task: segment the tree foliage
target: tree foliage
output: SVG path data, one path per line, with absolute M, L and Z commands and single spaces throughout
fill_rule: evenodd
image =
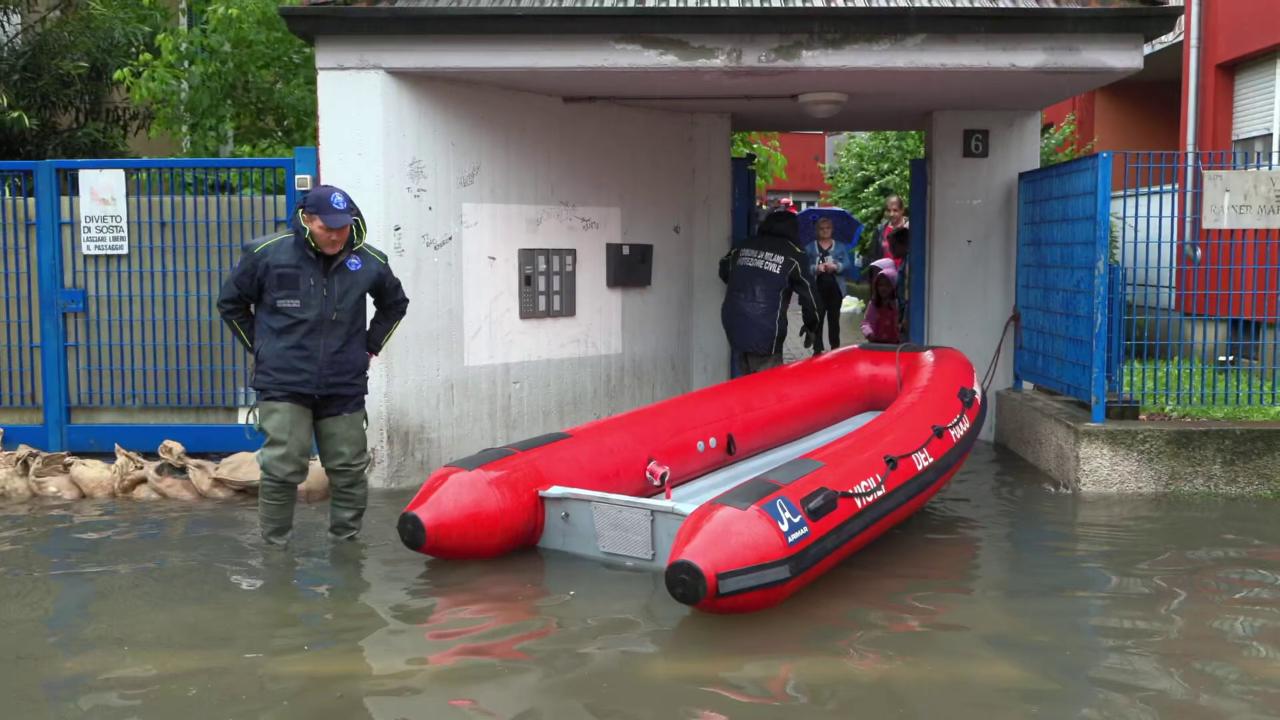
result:
M 316 78 L 312 48 L 290 33 L 278 13 L 277 0 L 206 0 L 193 4 L 191 29 L 173 29 L 156 37 L 156 51 L 140 53 L 118 76 L 136 102 L 153 112 L 152 134 L 164 133 L 184 139 L 184 151 L 191 156 L 277 156 L 290 154 L 294 146 L 315 144 L 317 131 Z
M 755 155 L 753 166 L 756 173 L 756 181 L 757 189 L 762 191 L 775 181 L 786 179 L 787 158 L 780 149 L 779 133 L 739 132 L 732 134 L 731 157 L 745 157 L 749 154 Z
M 0 0 L 0 159 L 37 159 L 75 157 L 116 157 L 128 154 L 128 139 L 145 126 L 148 119 L 146 111 L 127 102 L 114 79 L 115 72 L 151 47 L 156 36 L 169 20 L 169 12 L 152 0 Z
M 1041 168 L 1075 159 L 1090 154 L 1096 142 L 1092 140 L 1086 145 L 1080 148 L 1079 143 L 1077 122 L 1074 113 L 1068 113 L 1061 124 L 1046 123 L 1042 128 L 1040 153 L 1041 159 Z
M 910 161 L 924 156 L 924 141 L 922 132 L 887 131 L 854 134 L 839 147 L 834 165 L 825 168 L 830 186 L 828 201 L 832 205 L 843 208 L 855 216 L 863 225 L 863 238 L 858 246 L 863 252 L 879 226 L 884 222 L 884 199 L 891 194 L 900 195 L 907 203 L 910 189 Z

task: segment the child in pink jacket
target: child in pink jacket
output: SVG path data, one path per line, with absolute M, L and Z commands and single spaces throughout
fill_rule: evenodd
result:
M 862 332 L 868 341 L 874 343 L 899 344 L 901 340 L 897 293 L 898 273 L 897 269 L 891 261 L 873 275 L 871 294 L 861 327 Z

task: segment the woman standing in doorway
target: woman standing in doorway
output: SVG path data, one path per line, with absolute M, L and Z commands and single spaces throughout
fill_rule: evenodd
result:
M 844 281 L 841 274 L 852 262 L 849 246 L 834 239 L 834 223 L 830 218 L 822 217 L 814 225 L 816 237 L 806 248 L 809 259 L 810 273 L 815 278 L 818 321 L 814 346 L 814 355 L 823 352 L 822 328 L 824 320 L 828 326 L 828 336 L 831 349 L 840 347 L 840 310 L 845 292 Z
M 884 258 L 895 258 L 897 268 L 900 272 L 907 258 L 896 259 L 893 251 L 891 237 L 895 231 L 909 227 L 909 221 L 906 215 L 904 203 L 900 195 L 895 194 L 885 197 L 885 214 L 886 222 L 877 233 L 875 245 L 871 251 L 871 261 Z

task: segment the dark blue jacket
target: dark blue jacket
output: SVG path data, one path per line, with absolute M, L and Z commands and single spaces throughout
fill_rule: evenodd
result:
M 300 207 L 295 209 L 291 231 L 258 238 L 245 245 L 242 259 L 224 283 L 218 301 L 218 310 L 239 341 L 254 355 L 253 387 L 257 390 L 317 395 L 366 395 L 369 354 L 379 354 L 406 313 L 409 302 L 384 253 L 366 243 L 367 229 L 357 208 L 348 245 L 329 263 L 312 243 L 301 221 Z M 375 313 L 371 323 L 367 319 L 367 295 L 373 298 Z
M 787 332 L 787 312 L 793 292 L 799 300 L 805 329 L 814 329 L 817 324 L 816 308 L 811 287 L 806 277 L 807 256 L 787 234 L 771 234 L 767 224 L 762 226 L 760 234 L 751 238 L 742 246 L 731 251 L 720 261 L 720 276 L 728 285 L 722 308 L 722 323 L 731 346 L 735 351 L 762 354 L 773 354 L 781 352 Z
M 839 241 L 833 241 L 833 245 L 828 253 L 837 266 L 835 275 L 837 280 L 836 285 L 842 298 L 846 295 L 844 279 L 850 276 L 854 265 L 852 254 L 848 245 Z M 817 266 L 822 253 L 815 239 L 806 246 L 808 277 L 816 281 L 818 275 Z

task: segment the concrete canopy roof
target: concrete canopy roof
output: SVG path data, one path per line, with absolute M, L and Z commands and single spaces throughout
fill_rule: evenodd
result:
M 308 40 L 325 35 L 370 34 L 540 34 L 642 32 L 722 33 L 855 31 L 866 33 L 1140 33 L 1150 41 L 1170 31 L 1183 8 L 1167 6 L 1167 0 L 877 0 L 311 0 L 301 5 L 280 7 L 280 12 L 293 33 Z
M 368 6 L 331 5 L 281 8 L 281 13 L 294 33 L 316 42 L 319 70 L 380 69 L 560 97 L 569 102 L 608 102 L 674 111 L 730 114 L 735 130 L 834 130 L 919 129 L 934 110 L 1039 110 L 1067 97 L 1119 80 L 1143 68 L 1143 43 L 1172 30 L 1183 8 L 1080 0 L 1032 3 L 1028 0 L 954 0 L 907 7 L 895 0 L 845 0 L 772 0 L 787 5 L 763 8 L 760 0 L 736 0 L 745 6 L 635 6 L 529 5 L 527 0 L 420 0 L 400 0 L 395 4 Z M 836 115 L 819 119 L 803 113 L 795 96 L 810 92 L 844 92 L 850 99 Z

